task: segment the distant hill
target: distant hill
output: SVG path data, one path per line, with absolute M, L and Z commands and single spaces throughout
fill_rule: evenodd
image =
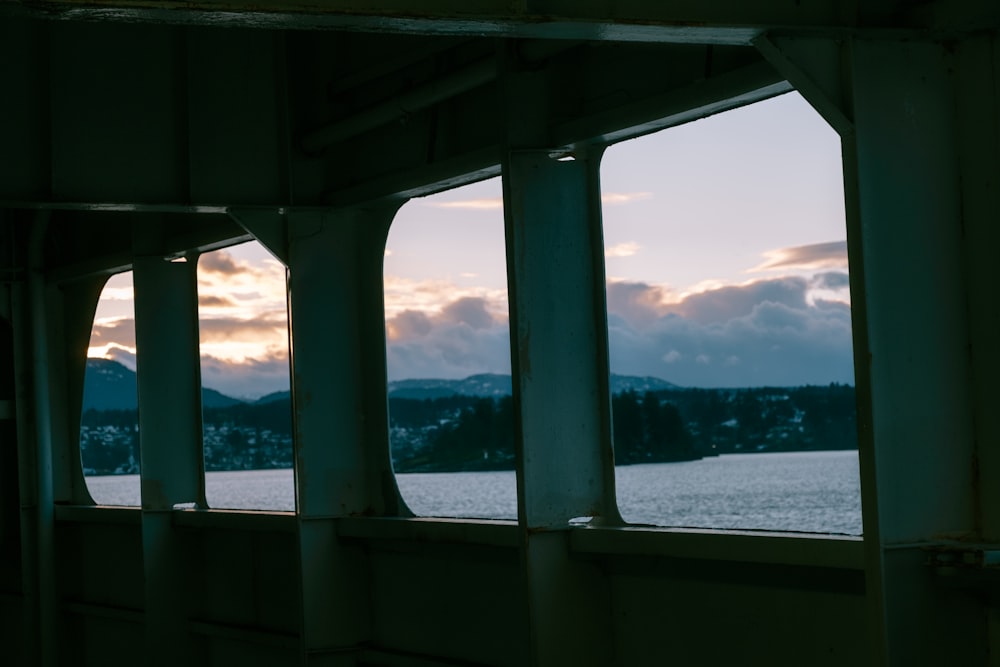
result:
M 498 397 L 512 394 L 512 380 L 510 375 L 490 374 L 476 374 L 460 380 L 426 379 L 413 379 L 388 382 L 389 398 L 427 399 L 442 398 L 452 396 L 487 396 Z M 657 391 L 679 388 L 674 384 L 656 377 L 642 377 L 611 374 L 611 393 L 616 394 L 630 390 L 642 393 L 646 391 Z
M 460 380 L 428 379 L 411 379 L 388 382 L 388 395 L 393 398 L 426 399 L 440 398 L 457 395 L 474 396 L 502 396 L 512 394 L 512 383 L 510 375 L 488 374 L 476 374 Z
M 137 406 L 137 385 L 135 372 L 116 361 L 92 358 L 87 360 L 83 406 L 84 412 L 89 409 L 102 410 L 134 410 Z M 213 389 L 203 388 L 202 393 L 203 405 L 208 408 L 227 407 L 243 403 L 243 401 L 227 396 Z
M 252 403 L 258 405 L 285 400 L 290 400 L 290 391 L 285 390 L 270 393 L 259 398 L 255 401 Z
M 611 374 L 611 385 L 610 389 L 612 394 L 618 394 L 630 390 L 642 393 L 646 391 L 658 391 L 672 389 L 679 389 L 679 386 L 659 378 L 650 376 L 627 376 Z
M 512 395 L 512 380 L 510 375 L 496 374 L 476 374 L 463 379 L 409 379 L 388 382 L 388 397 L 422 400 L 456 396 L 497 397 Z M 136 373 L 116 361 L 104 359 L 88 359 L 83 410 L 127 410 L 136 408 Z M 639 392 L 677 389 L 676 385 L 656 377 L 626 376 L 611 374 L 611 393 L 616 394 L 629 390 Z M 226 407 L 248 403 L 260 405 L 290 399 L 290 391 L 273 392 L 253 401 L 242 401 L 206 387 L 203 391 L 203 405 L 207 408 Z

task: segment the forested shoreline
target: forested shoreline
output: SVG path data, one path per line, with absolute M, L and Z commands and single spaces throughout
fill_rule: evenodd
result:
M 615 460 L 618 465 L 691 460 L 707 456 L 739 452 L 856 449 L 855 389 L 848 384 L 791 388 L 718 389 L 675 389 L 643 392 L 625 391 L 612 396 Z M 426 399 L 389 397 L 391 453 L 396 472 L 431 472 L 514 469 L 514 417 L 512 397 L 452 396 Z M 286 399 L 203 409 L 206 470 L 236 470 L 292 467 L 292 426 L 290 401 Z M 138 430 L 135 410 L 90 410 L 84 413 L 81 428 L 82 461 L 87 474 L 125 474 L 139 471 Z

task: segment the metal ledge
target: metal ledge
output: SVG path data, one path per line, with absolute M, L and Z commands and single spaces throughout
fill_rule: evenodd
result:
M 296 515 L 292 512 L 281 512 L 238 510 L 217 510 L 180 509 L 171 511 L 173 525 L 201 529 L 221 529 L 242 531 L 295 533 L 297 529 Z M 143 512 L 140 507 L 123 506 L 80 505 L 55 505 L 55 520 L 66 523 L 113 524 L 122 525 L 141 525 Z
M 386 539 L 430 543 L 452 543 L 517 548 L 520 543 L 520 535 L 517 522 L 510 521 L 438 518 L 383 518 L 352 517 L 336 519 L 336 530 L 339 538 L 370 540 Z
M 141 508 L 136 506 L 70 505 L 55 505 L 55 521 L 70 523 L 114 524 L 121 525 L 140 525 L 142 518 Z
M 664 557 L 711 561 L 721 561 L 831 568 L 864 571 L 864 545 L 861 537 L 826 535 L 680 529 L 659 529 L 632 527 L 579 527 L 570 532 L 570 550 L 577 554 Z
M 292 512 L 257 511 L 243 510 L 217 510 L 186 509 L 173 511 L 173 525 L 202 529 L 217 529 L 265 532 L 295 533 L 297 529 L 296 514 Z

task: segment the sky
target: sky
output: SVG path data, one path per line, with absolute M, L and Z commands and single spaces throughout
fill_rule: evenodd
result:
M 781 386 L 854 382 L 839 137 L 798 94 L 794 93 L 607 148 L 601 170 L 611 372 L 630 375 L 654 375 L 686 387 Z M 501 180 L 495 179 L 409 202 L 397 214 L 386 246 L 384 275 L 389 380 L 422 377 L 459 378 L 481 372 L 510 373 Z M 259 246 L 250 244 L 204 255 L 198 260 L 203 384 L 234 396 L 253 397 L 288 387 L 284 268 Z M 96 317 L 90 355 L 114 358 L 134 368 L 134 328 L 131 321 L 131 283 L 128 274 L 109 280 Z

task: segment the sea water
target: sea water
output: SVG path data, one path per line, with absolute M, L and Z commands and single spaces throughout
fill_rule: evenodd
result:
M 795 531 L 860 535 L 862 530 L 857 451 L 762 453 L 725 455 L 688 462 L 632 465 L 616 467 L 617 502 L 623 518 L 630 523 L 699 528 Z M 513 471 L 451 473 L 413 473 L 396 475 L 401 495 L 412 511 L 419 516 L 516 519 L 517 512 L 515 475 Z M 211 508 L 294 511 L 294 485 L 292 469 L 215 472 L 206 473 L 206 494 Z M 87 477 L 88 487 L 97 503 L 111 505 L 139 505 L 138 475 Z

